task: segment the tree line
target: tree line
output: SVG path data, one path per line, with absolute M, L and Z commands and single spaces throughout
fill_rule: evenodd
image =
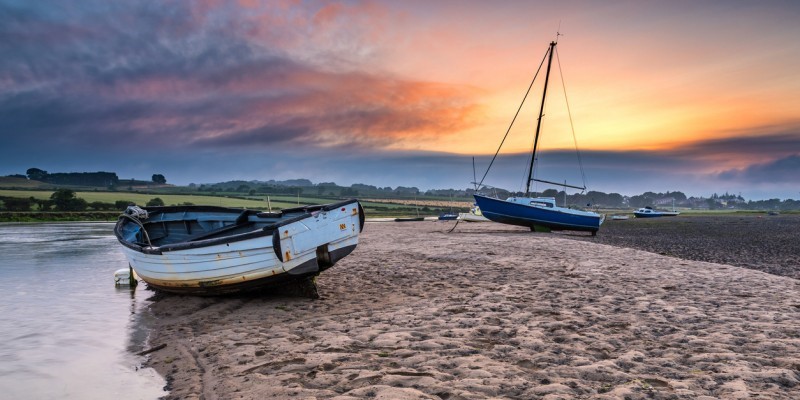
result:
M 416 187 L 382 187 L 358 183 L 347 186 L 340 186 L 333 182 L 323 182 L 316 184 L 307 179 L 292 179 L 283 181 L 232 181 L 201 185 L 191 184 L 185 187 L 174 187 L 176 191 L 193 192 L 206 192 L 212 194 L 234 193 L 248 195 L 292 195 L 340 197 L 415 198 L 433 197 L 457 199 L 471 199 L 476 189 L 434 189 L 423 191 Z M 557 198 L 558 203 L 573 207 L 626 208 L 656 207 L 667 208 L 673 205 L 684 208 L 717 209 L 731 208 L 746 210 L 800 210 L 800 201 L 774 199 L 755 201 L 747 201 L 739 195 L 714 193 L 709 197 L 689 197 L 680 191 L 648 192 L 632 196 L 624 196 L 618 193 L 607 193 L 596 191 L 569 194 L 562 190 L 548 189 L 531 195 Z M 27 172 L 27 179 L 62 185 L 106 187 L 115 191 L 117 185 L 128 186 L 148 183 L 144 181 L 121 180 L 112 172 L 52 173 L 36 168 L 29 168 Z M 39 200 L 5 198 L 4 208 L 22 209 L 28 207 L 47 209 L 56 206 Z M 525 193 L 509 191 L 501 188 L 485 188 L 481 192 L 501 198 L 526 195 Z M 113 205 L 96 202 L 85 206 L 90 209 L 101 210 L 105 207 L 119 208 Z M 167 179 L 161 174 L 152 174 L 152 183 L 165 184 Z M 65 207 L 81 207 L 79 202 Z
M 48 173 L 47 171 L 37 168 L 29 168 L 26 172 L 27 179 L 58 185 L 86 186 L 114 188 L 120 184 L 120 180 L 116 173 L 100 171 L 98 172 L 80 172 L 58 173 Z M 167 181 L 163 174 L 153 174 L 151 180 L 154 184 L 165 184 Z
M 67 211 L 71 212 L 92 210 L 93 211 L 123 211 L 134 202 L 123 200 L 118 200 L 113 203 L 101 202 L 97 201 L 93 202 L 88 202 L 84 199 L 77 197 L 75 192 L 70 189 L 58 189 L 51 195 L 49 199 L 37 199 L 33 197 L 25 198 L 0 196 L 0 210 L 18 212 L 26 212 L 35 210 L 42 211 Z M 146 206 L 165 206 L 164 202 L 160 197 L 155 197 L 147 202 Z M 191 203 L 186 203 L 183 205 L 191 205 Z

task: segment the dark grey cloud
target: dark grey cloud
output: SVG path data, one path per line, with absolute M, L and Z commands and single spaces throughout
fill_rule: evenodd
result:
M 161 71 L 163 67 L 185 58 L 178 54 L 196 34 L 187 35 L 183 32 L 192 32 L 190 14 L 182 2 L 162 3 L 130 2 L 102 2 L 89 0 L 80 2 L 60 1 L 22 2 L 0 4 L 0 50 L 2 75 L 14 77 L 19 83 L 46 84 L 65 84 L 69 81 L 80 84 L 84 80 L 103 82 L 121 76 L 145 73 L 151 68 Z
M 384 147 L 417 131 L 440 132 L 460 128 L 476 107 L 472 95 L 464 88 L 409 81 L 381 75 L 380 71 L 336 70 L 321 67 L 313 57 L 292 58 L 282 47 L 286 34 L 269 36 L 274 42 L 251 38 L 251 31 L 265 28 L 246 11 L 225 4 L 204 10 L 205 4 L 190 2 L 153 3 L 144 1 L 90 2 L 25 2 L 0 4 L 0 137 L 7 145 L 0 153 L 8 161 L 14 153 L 52 157 L 60 153 L 75 154 L 90 147 L 96 152 L 120 152 L 134 143 L 156 147 L 163 151 L 202 151 L 213 149 L 230 155 L 242 148 L 260 147 L 271 150 L 274 145 Z M 311 16 L 318 5 L 302 5 Z
M 794 155 L 778 159 L 770 162 L 751 165 L 742 169 L 733 169 L 725 171 L 719 174 L 719 177 L 724 180 L 734 180 L 739 182 L 758 183 L 780 183 L 782 182 L 795 184 L 800 189 L 800 153 Z
M 673 150 L 664 152 L 665 155 L 672 157 L 699 158 L 706 158 L 710 156 L 723 157 L 739 157 L 750 160 L 766 157 L 773 158 L 782 155 L 800 153 L 800 123 L 796 123 L 792 129 L 782 126 L 755 127 L 735 133 L 739 136 L 718 139 L 699 141 L 691 144 L 685 145 Z
M 147 85 L 156 86 L 174 81 L 187 82 L 199 70 L 209 78 L 196 79 L 213 81 L 217 73 L 210 60 L 248 59 L 247 45 L 227 42 L 222 35 L 210 43 L 201 39 L 208 34 L 196 33 L 187 17 L 192 14 L 179 2 L 157 5 L 145 2 L 25 2 L 0 4 L 0 128 L 0 137 L 14 147 L 13 151 L 69 151 L 65 144 L 91 143 L 95 147 L 107 144 L 123 144 L 140 139 L 150 141 L 163 137 L 158 120 L 188 119 L 168 127 L 179 132 L 197 127 L 195 115 L 211 114 L 222 107 L 215 107 L 200 100 L 181 101 L 170 96 L 179 95 L 165 88 L 159 92 L 148 93 Z M 187 51 L 195 41 L 197 49 Z
M 472 188 L 473 174 L 471 156 L 429 152 L 394 152 L 379 150 L 367 151 L 345 147 L 322 149 L 276 144 L 272 151 L 261 148 L 239 148 L 234 157 L 214 149 L 183 151 L 164 150 L 156 148 L 141 148 L 139 143 L 131 143 L 128 151 L 99 153 L 89 156 L 72 153 L 55 153 L 49 156 L 31 159 L 22 154 L 12 154 L 10 164 L 0 163 L 0 174 L 23 173 L 30 167 L 38 167 L 51 172 L 109 170 L 117 172 L 121 177 L 146 179 L 156 172 L 164 174 L 169 182 L 178 184 L 207 183 L 236 179 L 251 180 L 306 178 L 316 182 L 334 182 L 344 185 L 362 183 L 380 186 L 416 186 L 422 189 L 439 188 Z M 632 195 L 648 191 L 661 192 L 678 190 L 693 196 L 709 196 L 713 193 L 740 193 L 748 199 L 771 198 L 798 198 L 796 180 L 791 173 L 791 165 L 796 165 L 797 159 L 791 159 L 785 174 L 774 175 L 757 185 L 740 175 L 721 177 L 716 174 L 702 172 L 707 165 L 694 164 L 694 168 L 686 168 L 683 160 L 644 153 L 602 152 L 584 152 L 583 160 L 589 190 Z M 529 154 L 504 154 L 497 160 L 483 183 L 513 190 L 524 189 L 525 167 Z M 543 179 L 582 183 L 573 152 L 544 152 L 539 161 L 539 177 Z M 491 156 L 479 156 L 475 158 L 477 180 L 482 178 Z M 553 187 L 539 184 L 538 190 Z
M 220 147 L 231 146 L 238 148 L 247 147 L 255 147 L 264 149 L 270 146 L 282 146 L 281 149 L 288 151 L 292 145 L 298 146 L 306 144 L 313 146 L 314 138 L 314 134 L 310 127 L 301 125 L 294 123 L 277 123 L 246 130 L 238 130 L 235 134 L 222 136 L 218 138 L 212 138 L 195 140 L 194 144 L 206 147 L 219 149 Z

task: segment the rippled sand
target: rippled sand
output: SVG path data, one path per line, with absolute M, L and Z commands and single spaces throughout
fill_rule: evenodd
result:
M 793 398 L 800 390 L 800 281 L 737 267 L 692 261 L 540 233 L 492 223 L 462 224 L 452 233 L 446 233 L 453 223 L 417 222 L 413 223 L 367 223 L 357 250 L 318 278 L 321 300 L 272 296 L 226 298 L 162 297 L 150 310 L 155 317 L 151 345 L 168 345 L 150 355 L 150 364 L 169 380 L 173 398 L 233 399 L 292 398 L 478 399 L 483 398 L 689 398 Z

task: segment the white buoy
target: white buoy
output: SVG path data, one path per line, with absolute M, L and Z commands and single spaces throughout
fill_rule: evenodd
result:
M 135 273 L 131 267 L 127 268 L 120 269 L 114 272 L 114 276 L 115 286 L 119 287 L 122 286 L 129 286 L 134 287 L 138 284 L 137 278 Z

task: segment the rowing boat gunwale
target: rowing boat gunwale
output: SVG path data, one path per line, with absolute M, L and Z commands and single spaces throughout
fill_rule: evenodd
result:
M 279 218 L 276 222 L 249 232 L 212 238 L 201 240 L 172 243 L 159 246 L 144 246 L 124 239 L 122 229 L 125 224 L 131 220 L 121 216 L 115 225 L 114 232 L 119 242 L 124 246 L 138 252 L 146 254 L 161 254 L 168 252 L 207 247 L 246 240 L 259 237 L 273 236 L 273 243 L 277 239 L 276 234 L 281 226 L 289 224 L 308 218 L 313 217 L 315 212 L 329 211 L 356 202 L 358 206 L 359 220 L 359 231 L 363 231 L 365 218 L 362 206 L 356 199 L 350 199 L 339 202 L 321 205 L 311 205 L 285 209 L 278 213 L 263 213 L 256 210 L 251 210 L 211 206 L 175 206 L 141 207 L 149 213 L 156 214 L 171 213 L 184 211 L 201 212 L 228 212 L 232 214 L 237 213 L 249 216 L 263 214 L 267 218 Z M 286 214 L 299 214 L 294 217 Z

